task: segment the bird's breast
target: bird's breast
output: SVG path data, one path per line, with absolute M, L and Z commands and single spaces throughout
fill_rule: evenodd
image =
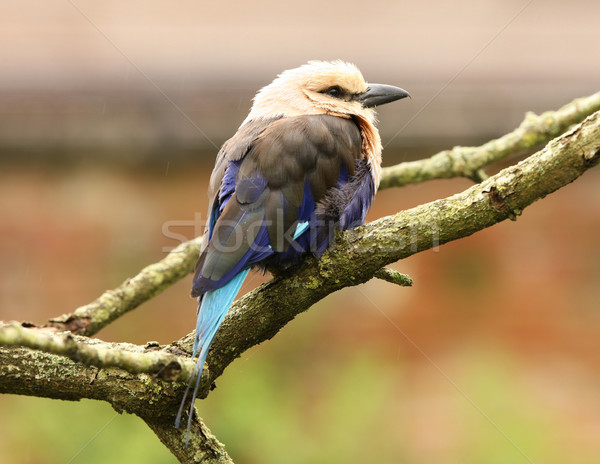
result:
M 373 179 L 375 190 L 376 191 L 379 185 L 382 159 L 381 155 L 382 149 L 381 139 L 378 130 L 371 121 L 361 116 L 354 116 L 357 122 L 360 130 L 362 142 L 362 154 L 367 160 L 370 166 L 371 172 Z

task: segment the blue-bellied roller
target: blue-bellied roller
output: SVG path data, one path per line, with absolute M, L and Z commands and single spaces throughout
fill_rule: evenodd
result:
M 306 252 L 320 256 L 331 243 L 335 229 L 344 230 L 363 224 L 379 184 L 382 146 L 376 123 L 374 107 L 408 97 L 408 92 L 396 86 L 367 83 L 355 65 L 341 61 L 311 61 L 306 64 L 283 72 L 256 94 L 249 114 L 233 137 L 224 144 L 218 153 L 209 188 L 209 220 L 202 251 L 196 265 L 191 294 L 197 298 L 199 306 L 193 353 L 198 360 L 175 422 L 178 428 L 190 387 L 194 386 L 188 419 L 187 443 L 198 387 L 210 345 L 250 269 L 255 266 L 275 271 L 292 267 Z

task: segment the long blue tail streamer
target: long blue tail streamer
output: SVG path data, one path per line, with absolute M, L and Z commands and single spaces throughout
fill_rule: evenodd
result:
M 186 437 L 186 447 L 189 440 L 189 436 L 194 410 L 194 406 L 204 366 L 210 345 L 244 281 L 249 271 L 249 268 L 239 273 L 229 282 L 221 288 L 209 291 L 199 298 L 199 306 L 195 338 L 193 348 L 193 357 L 198 357 L 195 367 L 187 387 L 177 415 L 175 426 L 179 428 L 184 405 L 193 382 L 195 378 L 195 383 L 189 412 Z
M 194 410 L 194 406 L 204 366 L 210 345 L 242 285 L 249 272 L 249 268 L 242 271 L 223 287 L 206 292 L 203 296 L 198 298 L 199 304 L 195 339 L 194 340 L 192 357 L 198 357 L 191 377 L 185 392 L 176 418 L 175 427 L 179 428 L 185 403 L 195 378 L 195 383 L 188 418 L 186 437 L 186 447 L 188 444 L 190 431 Z M 309 228 L 309 222 L 298 222 L 294 236 L 294 241 Z

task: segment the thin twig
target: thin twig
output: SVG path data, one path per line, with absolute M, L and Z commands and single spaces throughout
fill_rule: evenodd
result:
M 42 330 L 25 328 L 17 322 L 0 325 L 0 346 L 20 346 L 64 356 L 87 365 L 103 368 L 117 367 L 133 374 L 144 373 L 160 373 L 161 378 L 168 380 L 187 380 L 193 371 L 194 363 L 190 359 L 170 354 L 153 346 L 147 347 L 121 343 L 109 343 L 74 335 L 68 332 L 57 334 Z
M 403 163 L 390 167 L 383 168 L 381 174 L 381 181 L 379 189 L 394 187 L 436 179 L 459 177 L 466 177 L 480 183 L 486 176 L 479 170 L 492 163 L 534 148 L 551 140 L 560 135 L 572 125 L 580 122 L 588 116 L 600 109 L 600 91 L 590 96 L 576 99 L 556 111 L 548 111 L 539 115 L 529 112 L 521 124 L 513 131 L 497 139 L 492 140 L 478 147 L 465 147 L 457 146 L 450 150 L 445 150 L 427 159 Z
M 413 280 L 410 276 L 401 273 L 395 270 L 386 267 L 378 270 L 373 274 L 373 277 L 401 286 L 409 287 L 413 285 Z

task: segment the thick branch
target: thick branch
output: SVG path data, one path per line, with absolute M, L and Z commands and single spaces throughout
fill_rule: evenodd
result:
M 0 347 L 0 393 L 18 394 L 77 401 L 83 398 L 107 401 L 119 412 L 125 411 L 144 416 L 171 416 L 174 424 L 174 417 L 169 408 L 156 408 L 155 404 L 177 406 L 183 382 L 170 382 L 144 373 L 132 374 L 118 368 L 99 368 L 74 361 L 64 356 L 21 347 Z M 127 344 L 112 344 L 113 348 L 132 353 L 143 353 L 143 347 Z M 92 345 L 105 342 L 83 338 L 77 340 L 78 345 Z
M 84 398 L 106 401 L 119 413 L 124 411 L 141 417 L 181 462 L 215 464 L 232 462 L 222 445 L 195 414 L 190 432 L 190 445 L 185 448 L 186 432 L 185 428 L 178 430 L 174 428 L 175 416 L 186 382 L 172 382 L 174 378 L 190 377 L 191 372 L 172 369 L 180 374 L 167 377 L 161 375 L 151 376 L 144 373 L 132 374 L 118 368 L 99 368 L 83 364 L 87 359 L 70 360 L 67 356 L 75 352 L 82 353 L 119 352 L 119 358 L 149 360 L 155 355 L 167 359 L 171 358 L 188 365 L 192 364 L 188 357 L 177 358 L 162 351 L 149 351 L 143 347 L 122 343 L 108 343 L 86 337 L 72 335 L 66 341 L 64 336 L 25 329 L 19 326 L 9 325 L 0 329 L 0 341 L 5 344 L 18 342 L 30 346 L 35 346 L 36 350 L 22 347 L 0 347 L 0 393 L 18 394 L 76 401 Z M 173 366 L 162 367 L 157 373 L 162 374 Z M 64 346 L 73 345 L 74 351 L 65 352 Z M 91 357 L 94 361 L 105 357 Z M 124 368 L 132 368 L 129 363 Z M 140 370 L 137 365 L 132 370 Z
M 185 432 L 181 433 L 175 429 L 172 422 L 166 421 L 158 422 L 152 418 L 144 419 L 146 423 L 155 433 L 161 441 L 174 455 L 180 462 L 185 463 L 220 464 L 233 464 L 223 445 L 210 431 L 202 421 L 198 419 L 198 414 L 196 411 L 190 431 L 190 440 L 186 447 Z
M 484 181 L 487 176 L 483 173 L 482 168 L 492 163 L 543 144 L 560 135 L 572 125 L 580 122 L 586 117 L 600 109 L 600 92 L 587 97 L 580 98 L 573 101 L 556 111 L 548 111 L 539 115 L 529 112 L 518 128 L 500 138 L 492 140 L 478 147 L 463 147 L 457 146 L 450 150 L 446 150 L 426 159 L 403 163 L 382 169 L 380 189 L 401 186 L 412 183 L 417 183 L 433 179 L 460 177 L 466 177 L 478 182 Z
M 55 334 L 45 330 L 24 328 L 18 323 L 0 325 L 0 346 L 13 346 L 11 350 L 0 348 L 0 374 L 3 380 L 0 392 L 26 394 L 61 399 L 77 400 L 87 398 L 107 401 L 119 412 L 126 411 L 140 416 L 181 462 L 228 463 L 232 462 L 222 445 L 195 414 L 190 431 L 190 446 L 185 446 L 185 432 L 174 429 L 175 417 L 173 413 L 181 397 L 181 391 L 192 374 L 195 363 L 187 357 L 172 355 L 152 342 L 145 347 L 122 343 L 109 343 L 69 333 Z M 154 378 L 137 375 L 143 373 L 155 374 Z M 153 407 L 158 403 L 162 404 L 160 409 Z M 180 383 L 160 382 L 159 379 Z

